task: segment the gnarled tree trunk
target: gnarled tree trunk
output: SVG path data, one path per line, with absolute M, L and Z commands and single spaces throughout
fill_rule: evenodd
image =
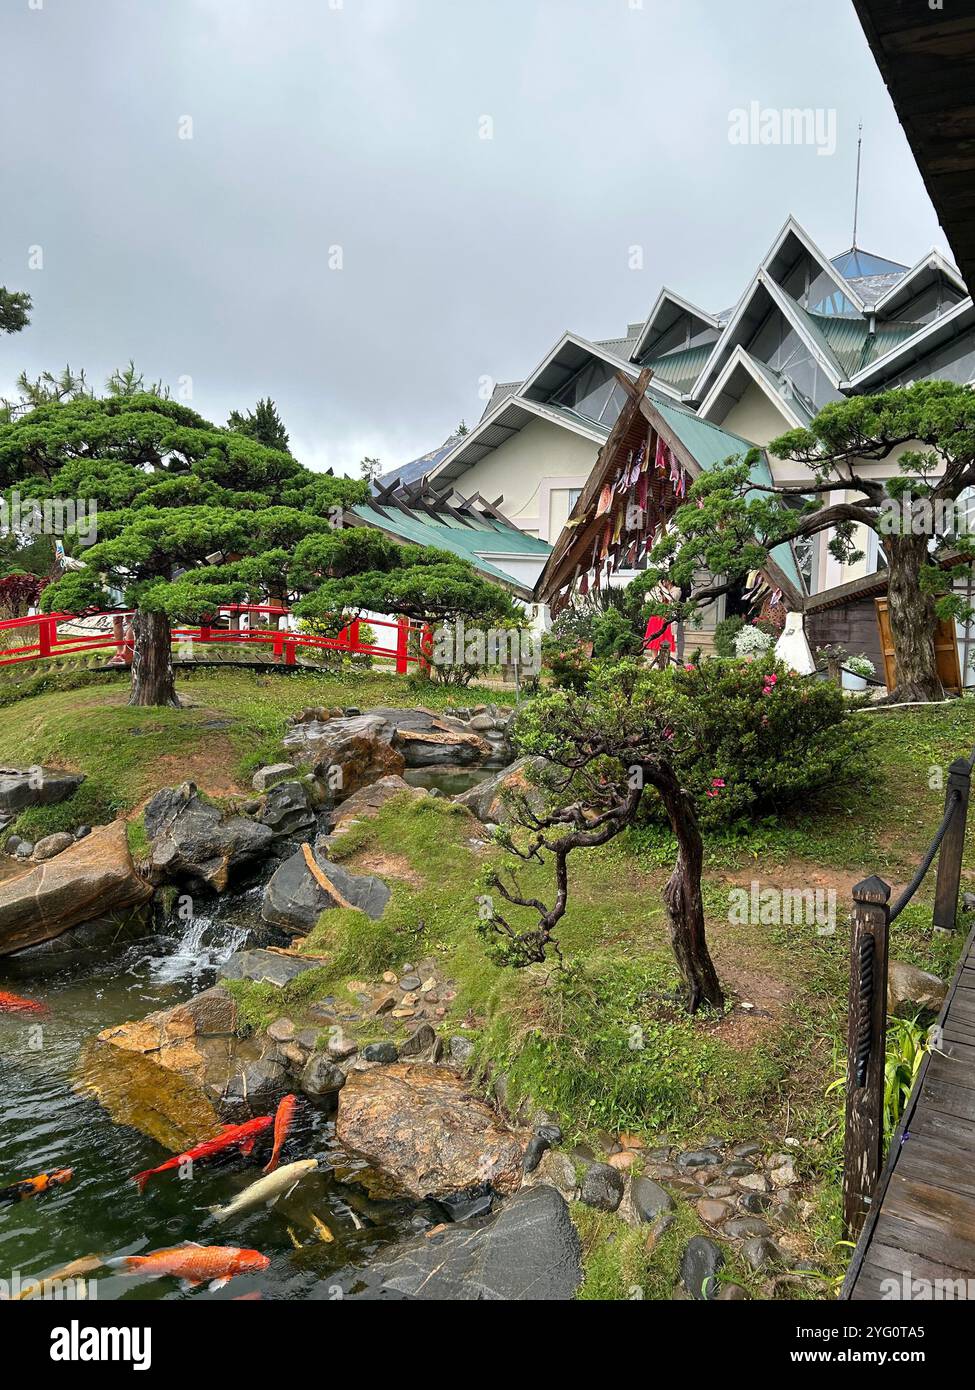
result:
M 688 993 L 687 1006 L 691 1014 L 704 1004 L 719 1008 L 723 1006 L 724 996 L 707 946 L 701 880 L 703 865 L 703 843 L 692 799 L 672 774 L 668 777 L 653 778 L 666 810 L 677 841 L 678 849 L 674 870 L 664 890 L 664 898 L 669 918 L 672 949 Z
M 928 537 L 924 535 L 892 535 L 884 538 L 883 545 L 888 564 L 888 613 L 896 665 L 896 685 L 890 696 L 891 702 L 940 700 L 944 698 L 944 690 L 937 671 L 934 641 L 937 625 L 934 596 L 921 590 L 920 574 L 928 554 Z
M 176 693 L 171 651 L 171 627 L 169 618 L 165 614 L 137 612 L 134 617 L 134 650 L 132 666 L 132 683 L 129 704 L 135 706 L 166 706 L 180 708 Z

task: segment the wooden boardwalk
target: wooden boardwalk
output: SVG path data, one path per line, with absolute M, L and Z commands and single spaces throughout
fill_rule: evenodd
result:
M 962 1297 L 975 1297 L 975 930 L 966 943 L 933 1038 L 890 1152 L 840 1295 L 849 1300 L 931 1299 L 934 1281 L 951 1281 Z

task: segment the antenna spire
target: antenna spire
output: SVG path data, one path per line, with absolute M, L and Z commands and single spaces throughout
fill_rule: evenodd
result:
M 857 230 L 861 167 L 862 133 L 863 126 L 861 121 L 858 126 L 855 196 L 853 222 L 852 251 L 857 249 Z

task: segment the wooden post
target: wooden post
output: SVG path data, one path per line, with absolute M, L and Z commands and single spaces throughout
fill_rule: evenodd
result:
M 351 653 L 355 653 L 359 651 L 360 645 L 360 618 L 355 618 L 346 630 L 348 638 L 348 647 Z
M 396 674 L 407 674 L 408 668 L 408 644 L 410 628 L 409 618 L 401 616 L 397 620 Z
M 940 847 L 939 853 L 933 919 L 933 925 L 936 930 L 952 932 L 956 929 L 956 916 L 970 792 L 971 769 L 967 758 L 958 758 L 950 764 L 946 790 L 946 809 L 952 802 L 957 791 L 958 797 L 954 802 L 954 812 Z
M 851 953 L 843 1190 L 844 1224 L 847 1239 L 857 1238 L 881 1173 L 883 1154 L 883 1120 L 890 886 L 874 875 L 854 887 L 851 938 Z
M 48 615 L 38 618 L 38 635 L 39 657 L 50 657 L 52 653 L 52 644 L 56 639 L 56 620 Z

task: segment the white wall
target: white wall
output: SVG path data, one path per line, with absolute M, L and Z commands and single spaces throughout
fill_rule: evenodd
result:
M 593 442 L 547 420 L 535 419 L 455 480 L 457 489 L 466 496 L 476 491 L 492 502 L 502 494 L 501 511 L 522 530 L 554 543 L 568 514 L 567 504 L 569 488 L 582 487 L 596 461 L 598 446 Z

